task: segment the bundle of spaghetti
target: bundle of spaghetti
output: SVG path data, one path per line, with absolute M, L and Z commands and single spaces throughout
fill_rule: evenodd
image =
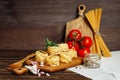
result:
M 99 31 L 100 27 L 100 23 L 101 19 L 102 9 L 100 8 L 98 8 L 94 10 L 91 10 L 84 15 L 87 17 L 87 18 L 92 28 L 94 33 L 93 36 L 93 42 L 92 49 L 92 53 L 96 53 L 100 55 L 100 56 L 109 57 L 111 56 L 110 50 L 109 50 L 104 41 L 102 37 L 101 36 L 101 35 Z

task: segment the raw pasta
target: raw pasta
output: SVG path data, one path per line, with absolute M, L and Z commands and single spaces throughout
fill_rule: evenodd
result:
M 48 46 L 47 51 L 50 55 L 55 54 L 60 54 L 60 48 L 57 46 Z
M 91 52 L 99 54 L 100 56 L 109 57 L 111 56 L 111 54 L 108 48 L 103 40 L 103 38 L 101 36 L 99 31 L 100 25 L 101 16 L 102 10 L 101 8 L 97 8 L 99 9 L 92 10 L 88 12 L 85 14 L 90 24 L 91 25 L 94 32 L 93 38 L 94 36 L 93 40 L 94 38 L 93 42 L 94 40 L 92 48 L 93 51 Z
M 35 57 L 36 61 L 41 62 L 45 62 L 45 60 L 48 55 L 48 54 L 43 52 L 37 51 L 35 53 Z
M 58 55 L 49 55 L 51 56 L 47 56 L 46 59 L 45 64 L 51 66 L 58 66 L 60 62 L 60 59 Z

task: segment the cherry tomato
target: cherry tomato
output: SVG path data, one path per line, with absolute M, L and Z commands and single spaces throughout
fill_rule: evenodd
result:
M 83 47 L 90 48 L 92 45 L 92 39 L 88 36 L 84 36 L 82 39 L 81 44 Z
M 67 42 L 69 49 L 75 49 L 77 52 L 79 48 L 79 44 L 75 41 L 69 41 Z
M 79 57 L 83 57 L 88 54 L 90 53 L 90 49 L 88 48 L 83 48 L 78 50 L 78 55 Z
M 81 39 L 82 35 L 80 31 L 78 29 L 74 29 L 70 31 L 68 35 L 68 39 L 76 40 L 76 41 Z

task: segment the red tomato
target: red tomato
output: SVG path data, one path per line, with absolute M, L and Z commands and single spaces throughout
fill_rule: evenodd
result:
M 92 45 L 92 39 L 88 36 L 84 36 L 82 39 L 81 44 L 83 47 L 90 48 Z
M 69 49 L 75 49 L 77 52 L 79 48 L 79 44 L 75 41 L 69 41 L 67 42 Z
M 77 29 L 74 29 L 70 31 L 68 35 L 68 38 L 74 40 L 80 40 L 82 36 L 81 32 Z
M 84 57 L 86 55 L 90 53 L 90 49 L 88 48 L 82 48 L 84 49 L 79 49 L 78 52 L 78 56 L 80 57 Z

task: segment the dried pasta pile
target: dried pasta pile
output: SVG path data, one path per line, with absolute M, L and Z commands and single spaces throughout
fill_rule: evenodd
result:
M 102 10 L 101 8 L 98 8 L 94 10 L 91 10 L 84 15 L 87 17 L 87 18 L 90 24 L 91 25 L 94 32 L 93 37 L 92 53 L 97 53 L 101 56 L 107 57 L 111 57 L 111 54 L 105 43 L 100 34 L 99 30 L 100 26 L 100 22 L 101 18 Z
M 68 48 L 68 44 L 64 43 L 59 43 L 61 44 L 56 44 L 59 46 L 49 46 L 47 47 L 47 51 L 36 51 L 35 53 L 35 57 L 36 61 L 40 63 L 41 65 L 41 63 L 45 63 L 45 65 L 52 66 L 59 66 L 61 62 L 62 63 L 71 63 L 73 59 L 77 58 L 77 53 L 74 49 L 70 49 Z

